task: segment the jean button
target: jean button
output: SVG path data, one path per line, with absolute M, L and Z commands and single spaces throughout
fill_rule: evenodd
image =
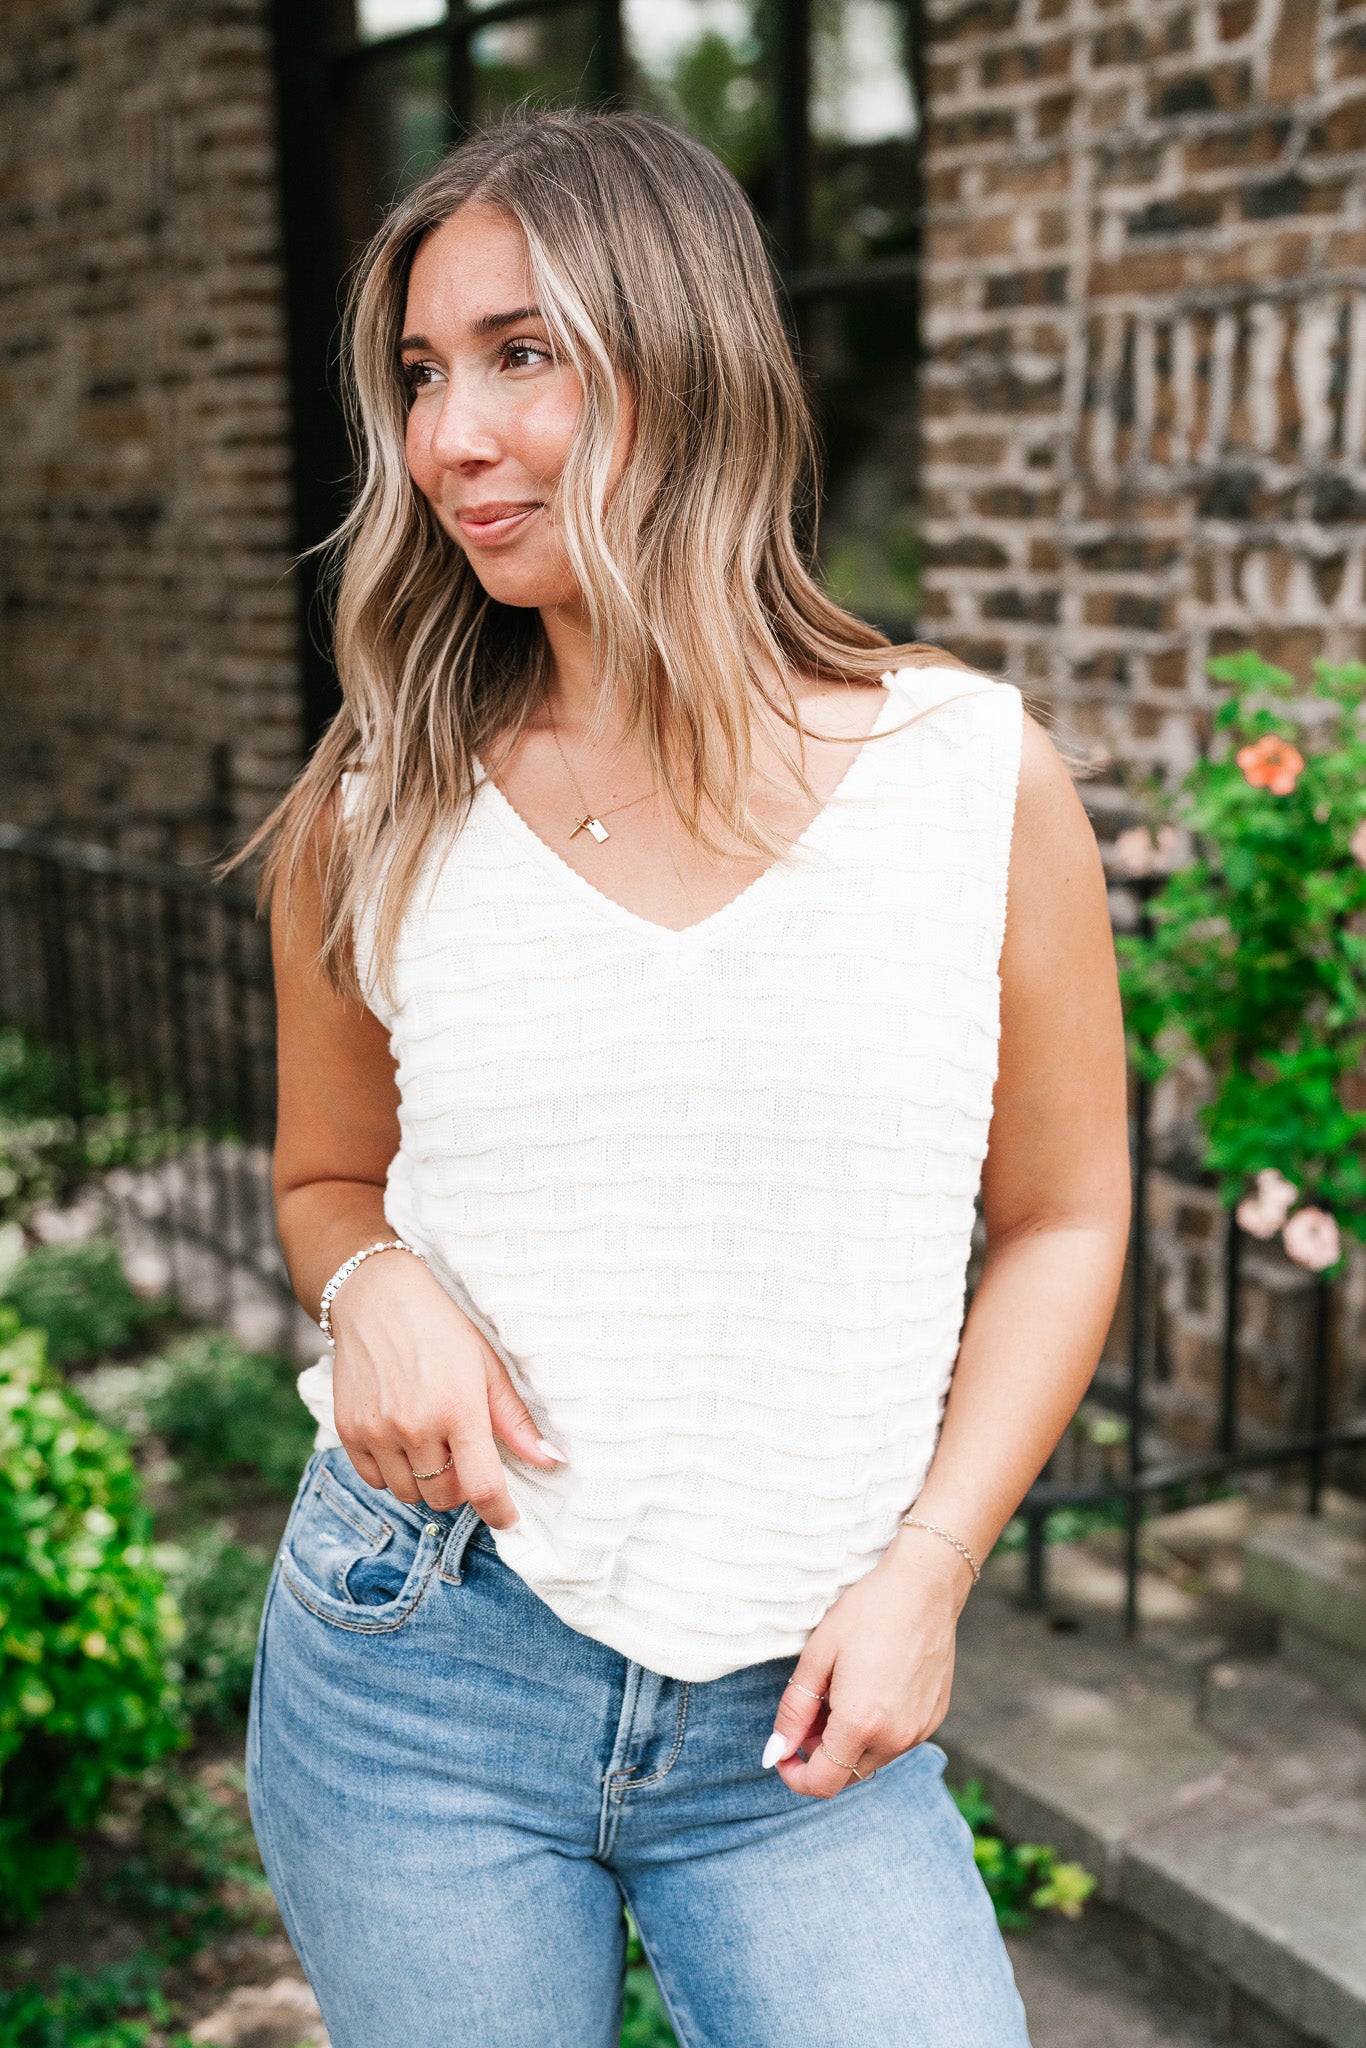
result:
M 441 1532 L 441 1526 L 434 1522 L 429 1522 L 426 1526 L 426 1534 L 430 1536 L 438 1536 Z

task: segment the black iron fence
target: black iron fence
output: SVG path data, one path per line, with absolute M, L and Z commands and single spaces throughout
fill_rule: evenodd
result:
M 11 1052 L 0 1080 L 0 1128 L 20 1154 L 42 1150 L 45 1186 L 68 1194 L 98 1166 L 121 1200 L 130 1229 L 141 1227 L 167 1247 L 171 1279 L 201 1310 L 227 1298 L 233 1271 L 246 1268 L 283 1299 L 289 1290 L 276 1239 L 268 1185 L 274 1120 L 274 1015 L 268 932 L 246 891 L 217 885 L 188 869 L 147 864 L 11 825 L 0 825 L 0 1022 L 37 1051 L 26 1062 Z
M 1025 1601 L 1034 1609 L 1046 1607 L 1049 1520 L 1061 1511 L 1122 1509 L 1124 1534 L 1125 1626 L 1130 1634 L 1138 1628 L 1144 1516 L 1166 1503 L 1186 1503 L 1245 1474 L 1300 1470 L 1308 1513 L 1320 1513 L 1329 1459 L 1335 1453 L 1359 1452 L 1366 1444 L 1366 1414 L 1333 1416 L 1334 1284 L 1320 1276 L 1304 1282 L 1313 1307 L 1284 1410 L 1289 1426 L 1246 1439 L 1241 1412 L 1245 1357 L 1240 1338 L 1246 1239 L 1231 1211 L 1223 1221 L 1218 1388 L 1208 1446 L 1177 1451 L 1156 1423 L 1153 1402 L 1158 1307 L 1151 1213 L 1155 1173 L 1152 1084 L 1140 1069 L 1132 1075 L 1130 1124 L 1134 1196 L 1124 1296 L 1127 1305 L 1119 1376 L 1099 1374 L 1093 1394 L 1112 1403 L 1123 1420 L 1123 1467 L 1068 1481 L 1055 1477 L 1056 1457 L 1031 1489 L 1021 1510 L 1026 1532 Z M 1127 927 L 1151 934 L 1148 905 L 1162 877 L 1132 881 L 1119 893 L 1133 910 Z
M 283 1295 L 289 1289 L 275 1237 L 267 1176 L 274 1112 L 273 1005 L 267 931 L 246 891 L 217 886 L 187 870 L 147 865 L 21 828 L 0 825 L 0 1020 L 40 1039 L 50 1054 L 58 1109 L 76 1138 L 92 1133 L 112 1157 L 125 1137 L 126 1179 L 171 1238 L 213 1254 L 220 1275 L 245 1264 Z M 1319 1510 L 1329 1457 L 1366 1446 L 1366 1415 L 1333 1415 L 1333 1289 L 1323 1279 L 1313 1283 L 1313 1315 L 1285 1428 L 1247 1439 L 1240 1414 L 1239 1300 L 1244 1283 L 1241 1232 L 1228 1217 L 1222 1272 L 1221 1375 L 1207 1446 L 1175 1452 L 1154 1405 L 1155 1265 L 1150 1213 L 1155 1176 L 1151 1086 L 1137 1075 L 1133 1085 L 1134 1218 L 1119 1345 L 1093 1391 L 1122 1424 L 1110 1465 L 1063 1478 L 1056 1458 L 1024 1502 L 1026 1600 L 1045 1604 L 1049 1523 L 1064 1508 L 1123 1515 L 1127 1624 L 1137 1626 L 1143 1518 L 1154 1505 L 1199 1494 L 1249 1472 L 1299 1468 L 1310 1512 Z M 138 1154 L 139 1118 L 157 1142 Z

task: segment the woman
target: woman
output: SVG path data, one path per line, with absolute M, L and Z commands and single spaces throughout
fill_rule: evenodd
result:
M 266 1602 L 249 1740 L 253 1813 L 269 1875 L 337 2048 L 395 2048 L 431 2036 L 489 2048 L 606 2048 L 617 2036 L 627 1900 L 685 2048 L 1011 2048 L 1027 2039 L 1008 1964 L 931 1736 L 948 1707 L 956 1619 L 983 1559 L 1071 1415 L 1100 1351 L 1124 1253 L 1127 1177 L 1121 1036 L 1101 868 L 1071 782 L 1014 691 L 927 649 L 896 649 L 821 593 L 793 545 L 793 516 L 811 481 L 808 419 L 755 221 L 733 180 L 701 146 L 639 116 L 552 113 L 465 142 L 387 220 L 360 270 L 348 335 L 363 475 L 341 538 L 336 640 L 345 707 L 268 828 L 280 1019 L 279 1227 L 293 1282 L 336 1346 L 300 1383 L 321 1424 Z M 989 1236 L 985 1267 L 959 1340 L 978 1179 Z

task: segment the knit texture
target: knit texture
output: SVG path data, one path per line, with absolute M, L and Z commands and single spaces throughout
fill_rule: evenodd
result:
M 1021 699 L 1009 686 L 943 667 L 891 675 L 875 732 L 793 852 L 717 913 L 676 934 L 616 906 L 549 849 L 485 780 L 463 829 L 418 891 L 402 932 L 391 1006 L 373 990 L 367 928 L 357 930 L 358 962 L 399 1064 L 401 1145 L 387 1177 L 387 1224 L 412 1242 L 502 1356 L 537 1423 L 569 1460 L 548 1474 L 504 1454 L 520 1524 L 495 1536 L 500 1555 L 566 1623 L 664 1675 L 698 1681 L 796 1651 L 839 1594 L 876 1564 L 921 1485 L 933 1453 L 959 1340 L 972 1226 L 997 1068 L 1000 957 L 1021 730 Z M 300 1384 L 331 1443 L 329 1366 L 323 1360 Z

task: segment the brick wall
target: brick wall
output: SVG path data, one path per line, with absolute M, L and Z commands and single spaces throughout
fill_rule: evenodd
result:
M 267 0 L 0 0 L 0 404 L 5 450 L 0 466 L 0 728 L 4 735 L 0 816 L 72 825 L 138 850 L 178 858 L 218 846 L 257 818 L 299 757 L 294 598 L 289 575 L 288 422 Z
M 1361 659 L 1366 645 L 1366 0 L 927 0 L 929 113 L 923 483 L 927 635 L 1022 684 L 1055 708 L 1062 728 L 1111 764 L 1085 791 L 1103 836 L 1130 813 L 1135 776 L 1184 768 L 1208 713 L 1207 656 L 1249 643 L 1302 674 L 1314 655 Z M 1155 1409 L 1174 1439 L 1207 1443 L 1221 1369 L 1223 1222 L 1214 1196 L 1184 1175 L 1157 1175 L 1152 1192 Z M 1247 1433 L 1304 1424 L 1310 1302 L 1303 1274 L 1273 1249 L 1248 1255 L 1239 1332 Z M 1366 1401 L 1366 1258 L 1358 1252 L 1338 1293 L 1336 1412 Z M 1164 1090 L 1158 1113 L 1166 1144 L 1181 1138 L 1192 1107 L 1181 1084 Z
M 1070 731 L 1137 769 L 1184 766 L 1206 695 L 1206 656 L 1246 643 L 1301 671 L 1313 655 L 1359 658 L 1366 621 L 1366 4 L 1361 0 L 929 0 L 927 370 L 924 397 L 927 633 L 1052 700 Z M 1102 822 L 1126 806 L 1118 768 L 1091 791 Z

